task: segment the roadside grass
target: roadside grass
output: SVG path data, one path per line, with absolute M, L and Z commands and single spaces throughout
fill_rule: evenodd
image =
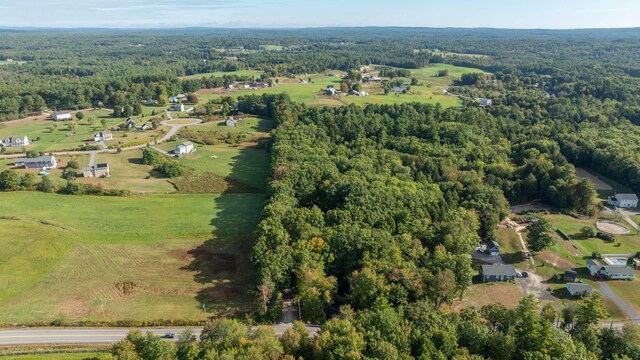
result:
M 625 300 L 626 303 L 633 308 L 636 312 L 640 313 L 640 281 L 637 277 L 635 280 L 629 281 L 622 280 L 608 281 L 607 283 L 616 294 Z
M 49 321 L 59 317 L 65 320 L 110 320 L 203 319 L 202 302 L 211 310 L 219 303 L 227 307 L 251 301 L 246 290 L 253 278 L 253 268 L 248 256 L 254 239 L 253 231 L 259 220 L 265 196 L 261 194 L 182 195 L 152 195 L 121 198 L 113 197 L 72 196 L 31 192 L 0 193 L 0 216 L 27 218 L 23 220 L 2 220 L 0 227 L 0 245 L 4 249 L 0 258 L 2 266 L 0 293 L 0 318 L 7 322 Z

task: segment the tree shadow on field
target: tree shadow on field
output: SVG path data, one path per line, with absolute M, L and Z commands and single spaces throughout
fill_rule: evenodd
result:
M 250 259 L 252 248 L 256 238 L 256 230 L 266 198 L 266 192 L 253 188 L 254 192 L 236 192 L 233 186 L 221 194 L 213 194 L 212 219 L 210 223 L 214 229 L 211 238 L 195 248 L 188 251 L 191 263 L 182 269 L 193 271 L 195 281 L 204 286 L 195 296 L 199 303 L 207 309 L 207 314 L 216 316 L 253 310 L 255 282 L 255 269 Z M 256 150 L 242 148 L 239 154 L 233 158 L 232 171 L 228 178 L 239 179 L 247 175 L 239 173 L 245 171 L 247 162 L 255 164 L 251 159 Z M 255 174 L 266 174 L 268 171 L 259 171 Z M 268 160 L 263 166 L 271 168 Z

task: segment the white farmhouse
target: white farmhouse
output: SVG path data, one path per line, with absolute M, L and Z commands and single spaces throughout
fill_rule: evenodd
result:
M 72 116 L 70 112 L 55 112 L 54 115 L 54 120 L 57 121 L 69 120 L 73 117 Z
M 622 208 L 633 208 L 637 207 L 638 203 L 638 198 L 636 194 L 628 193 L 626 194 L 617 194 L 610 198 L 608 202 L 610 205 Z
M 112 140 L 113 138 L 113 134 L 109 131 L 103 131 L 105 132 L 101 132 L 94 134 L 94 138 L 95 142 L 99 142 Z
M 27 136 L 14 136 L 4 139 L 0 139 L 0 147 L 4 146 L 5 147 L 9 147 L 26 146 L 30 144 L 29 140 Z
M 195 151 L 195 148 L 192 142 L 188 141 L 176 146 L 176 147 L 174 151 L 174 154 L 179 155 L 187 154 L 191 153 Z

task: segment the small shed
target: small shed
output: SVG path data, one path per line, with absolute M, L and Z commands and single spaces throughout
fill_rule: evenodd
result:
M 487 254 L 492 255 L 490 256 L 495 256 L 499 255 L 500 248 L 499 244 L 495 241 L 491 240 L 492 241 L 488 241 L 486 245 L 486 250 Z
M 572 270 L 566 270 L 564 274 L 564 281 L 569 283 L 573 283 L 577 281 L 577 272 Z

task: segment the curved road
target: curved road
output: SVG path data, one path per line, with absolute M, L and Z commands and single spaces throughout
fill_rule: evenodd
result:
M 144 333 L 149 331 L 160 337 L 169 332 L 176 334 L 175 342 L 181 333 L 188 329 L 191 330 L 196 337 L 201 333 L 202 328 L 25 328 L 21 329 L 6 329 L 0 330 L 0 346 L 8 346 L 38 344 L 56 345 L 67 344 L 109 344 L 114 343 L 126 337 L 129 331 L 134 330 L 139 330 Z M 293 325 L 291 324 L 280 324 L 271 326 L 278 336 L 282 334 Z M 310 337 L 314 337 L 320 329 L 320 326 L 308 325 L 306 327 Z

